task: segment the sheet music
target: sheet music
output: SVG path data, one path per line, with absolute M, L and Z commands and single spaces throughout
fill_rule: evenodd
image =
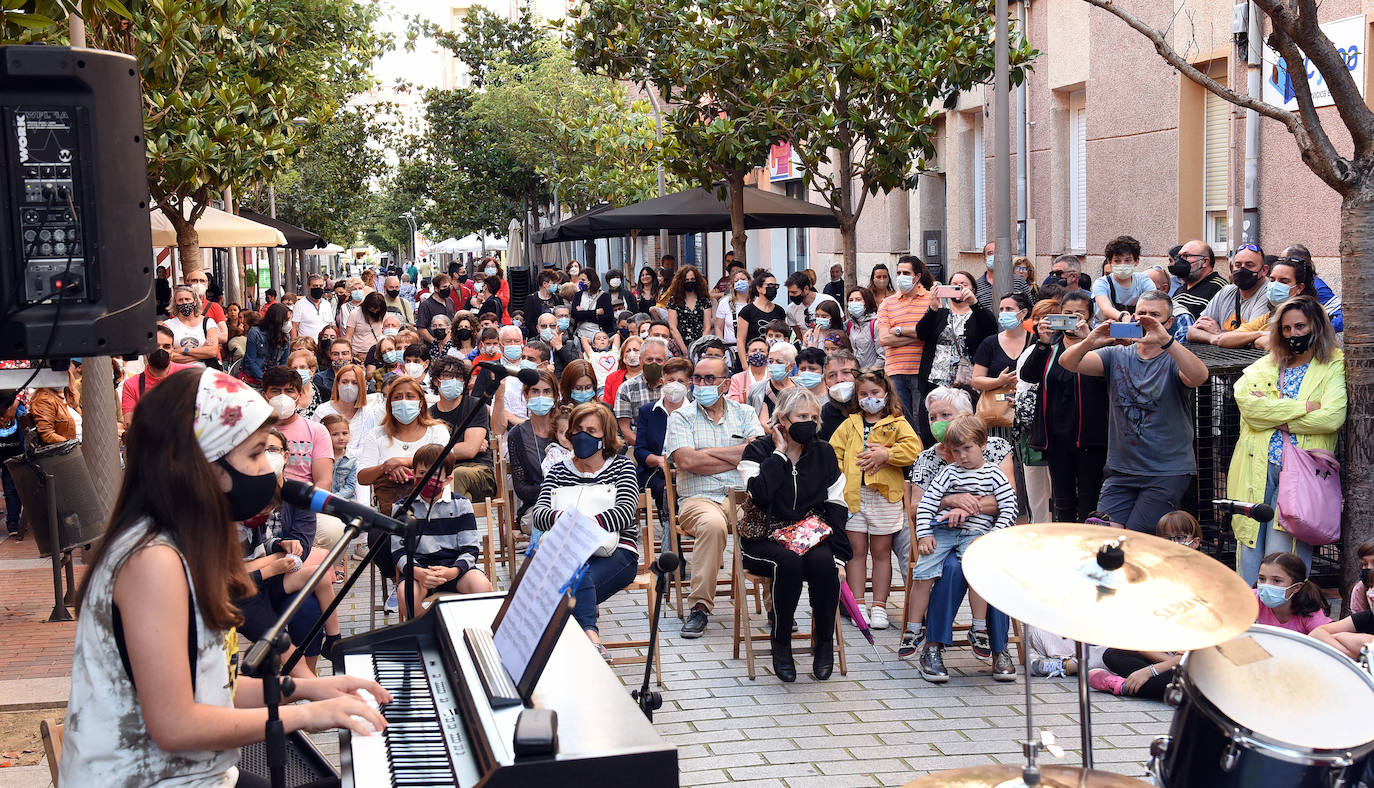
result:
M 520 581 L 498 629 L 493 634 L 493 640 L 505 668 L 514 681 L 519 683 L 557 607 L 565 586 L 605 539 L 606 532 L 590 517 L 578 510 L 565 510 L 557 518 L 552 529 L 543 536 Z

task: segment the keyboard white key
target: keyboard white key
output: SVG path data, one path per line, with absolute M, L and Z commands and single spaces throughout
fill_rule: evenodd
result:
M 390 786 L 392 782 L 385 737 L 379 735 L 365 736 L 352 735 L 348 737 L 351 752 L 352 774 L 355 786 Z M 344 661 L 344 674 L 375 680 L 371 654 L 347 654 Z M 375 699 L 369 693 L 364 696 L 373 708 L 377 708 Z

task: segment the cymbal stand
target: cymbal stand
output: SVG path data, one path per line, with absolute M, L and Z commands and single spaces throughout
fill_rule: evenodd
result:
M 1076 646 L 1078 665 L 1078 681 L 1080 713 L 1080 731 L 1082 762 L 1084 769 L 1093 769 L 1093 760 L 1091 730 L 1091 710 L 1090 689 L 1088 683 L 1088 672 L 1089 647 L 1086 643 L 1079 641 Z
M 1040 746 L 1035 736 L 1032 706 L 1031 671 L 1026 668 L 1023 679 L 1025 693 L 1026 739 L 1023 745 L 1023 752 L 1027 761 L 1022 770 L 1022 781 L 1025 786 L 1035 786 L 1040 784 L 1041 778 L 1041 773 L 1036 761 L 1036 756 Z

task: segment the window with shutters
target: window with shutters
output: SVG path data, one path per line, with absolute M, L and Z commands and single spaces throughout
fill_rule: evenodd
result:
M 1205 215 L 1205 240 L 1216 248 L 1226 248 L 1229 243 L 1229 235 L 1227 218 L 1230 150 L 1229 137 L 1230 103 L 1207 91 L 1204 98 L 1204 169 L 1203 200 Z M 1218 80 L 1225 86 L 1225 78 Z
M 973 127 L 971 165 L 972 163 L 972 217 L 974 248 L 981 251 L 987 241 L 986 198 L 986 176 L 987 164 L 983 137 L 984 127 L 980 117 Z
M 1085 254 L 1087 245 L 1086 232 L 1087 221 L 1086 210 L 1087 201 L 1086 154 L 1086 136 L 1087 128 L 1085 92 L 1081 91 L 1071 94 L 1069 104 L 1069 236 L 1071 251 Z

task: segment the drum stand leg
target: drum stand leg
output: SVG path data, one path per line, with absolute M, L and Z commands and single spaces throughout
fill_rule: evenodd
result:
M 1084 769 L 1093 769 L 1091 734 L 1091 714 L 1090 689 L 1088 683 L 1088 657 L 1089 649 L 1087 643 L 1077 642 L 1078 676 L 1080 715 L 1080 732 L 1082 761 Z
M 1022 780 L 1024 785 L 1029 786 L 1039 785 L 1041 780 L 1041 773 L 1036 761 L 1036 755 L 1039 748 L 1034 732 L 1032 705 L 1031 673 L 1028 669 L 1023 671 L 1023 681 L 1025 688 L 1026 740 L 1023 746 L 1026 763 L 1022 770 Z

